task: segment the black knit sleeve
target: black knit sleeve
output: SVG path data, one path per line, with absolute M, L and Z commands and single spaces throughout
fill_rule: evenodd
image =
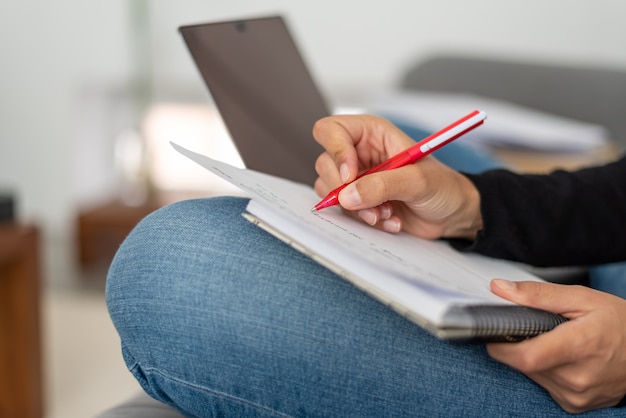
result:
M 572 172 L 558 171 L 545 175 L 522 175 L 503 170 L 494 170 L 476 175 L 466 174 L 480 192 L 483 227 L 475 241 L 462 249 L 494 257 L 513 260 L 537 266 L 587 265 L 626 260 L 626 157 L 618 161 L 601 167 L 588 168 Z

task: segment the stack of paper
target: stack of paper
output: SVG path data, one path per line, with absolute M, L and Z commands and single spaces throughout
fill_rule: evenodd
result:
M 367 112 L 380 115 L 402 123 L 413 125 L 421 129 L 433 132 L 455 120 L 461 115 L 467 113 L 467 109 L 481 109 L 489 115 L 489 122 L 479 129 L 469 133 L 459 140 L 479 144 L 501 147 L 511 147 L 542 151 L 559 152 L 584 152 L 592 150 L 606 143 L 609 138 L 607 129 L 599 125 L 561 117 L 516 105 L 503 101 L 467 94 L 419 92 L 394 92 L 374 95 L 365 101 L 365 108 Z

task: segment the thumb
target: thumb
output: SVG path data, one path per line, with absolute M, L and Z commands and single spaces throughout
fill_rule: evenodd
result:
M 491 283 L 491 289 L 493 293 L 497 295 L 520 305 L 526 306 L 562 314 L 572 313 L 580 311 L 581 307 L 589 306 L 590 298 L 593 293 L 591 289 L 580 286 L 528 281 L 520 282 L 516 282 L 499 279 L 494 279 Z
M 418 194 L 422 191 L 420 181 L 421 175 L 417 166 L 413 164 L 392 170 L 383 171 L 366 175 L 347 185 L 339 194 L 339 201 L 344 208 L 351 210 L 356 210 L 375 207 L 387 201 L 394 200 L 402 201 L 406 202 L 415 199 Z

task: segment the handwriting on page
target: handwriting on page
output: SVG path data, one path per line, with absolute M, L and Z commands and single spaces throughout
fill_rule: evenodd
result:
M 258 172 L 236 168 L 172 144 L 179 152 L 250 194 L 257 216 L 287 236 L 298 230 L 299 235 L 306 234 L 310 252 L 321 255 L 341 266 L 352 266 L 353 271 L 363 271 L 366 264 L 383 275 L 393 274 L 397 278 L 467 296 L 495 301 L 499 299 L 489 291 L 489 280 L 494 277 L 506 277 L 512 279 L 532 279 L 534 278 L 504 263 L 475 256 L 460 254 L 444 243 L 422 240 L 404 233 L 389 234 L 373 228 L 346 215 L 337 207 L 328 208 L 321 212 L 310 212 L 311 208 L 319 198 L 310 187 Z
M 283 206 L 287 206 L 288 202 L 275 193 L 271 191 L 266 188 L 261 184 L 255 183 L 253 187 L 247 188 L 248 192 L 252 193 L 266 201 L 270 201 L 277 205 Z
M 357 221 L 335 214 L 330 215 L 330 211 L 324 211 L 311 214 L 322 222 L 315 222 L 316 228 L 328 227 L 323 230 L 335 243 L 342 243 L 347 250 L 357 253 L 375 263 L 385 263 L 398 275 L 406 279 L 443 287 L 450 291 L 477 296 L 477 288 L 481 296 L 492 300 L 493 296 L 489 290 L 488 282 L 484 276 L 466 267 L 465 263 L 459 264 L 456 252 L 443 243 L 426 241 L 404 234 L 393 235 L 385 232 L 376 230 Z M 302 217 L 302 221 L 311 223 L 310 218 Z M 465 280 L 457 280 L 461 276 Z

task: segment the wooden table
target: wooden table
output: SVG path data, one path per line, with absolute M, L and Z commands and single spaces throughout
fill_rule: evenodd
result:
M 79 213 L 76 220 L 77 226 L 77 240 L 78 260 L 81 267 L 108 266 L 118 247 L 139 221 L 152 212 L 168 204 L 185 199 L 201 197 L 206 197 L 207 194 L 191 192 L 155 191 L 150 197 L 140 204 L 134 205 L 129 205 L 118 199 L 112 199 L 104 203 L 82 209 Z
M 513 169 L 525 173 L 547 173 L 555 169 L 574 170 L 588 166 L 605 164 L 614 160 L 621 154 L 619 147 L 614 142 L 610 142 L 590 151 L 578 153 L 547 152 L 513 149 L 500 149 L 496 148 L 492 149 L 494 155 Z
M 78 257 L 81 267 L 87 267 L 110 262 L 117 249 L 136 224 L 147 215 L 160 207 L 159 202 L 149 201 L 136 206 L 130 206 L 118 200 L 112 200 L 103 204 L 80 211 L 77 220 L 77 229 Z
M 43 416 L 43 401 L 40 326 L 40 290 L 39 231 L 35 226 L 17 224 L 12 222 L 0 223 L 0 417 L 10 417 L 39 418 Z

